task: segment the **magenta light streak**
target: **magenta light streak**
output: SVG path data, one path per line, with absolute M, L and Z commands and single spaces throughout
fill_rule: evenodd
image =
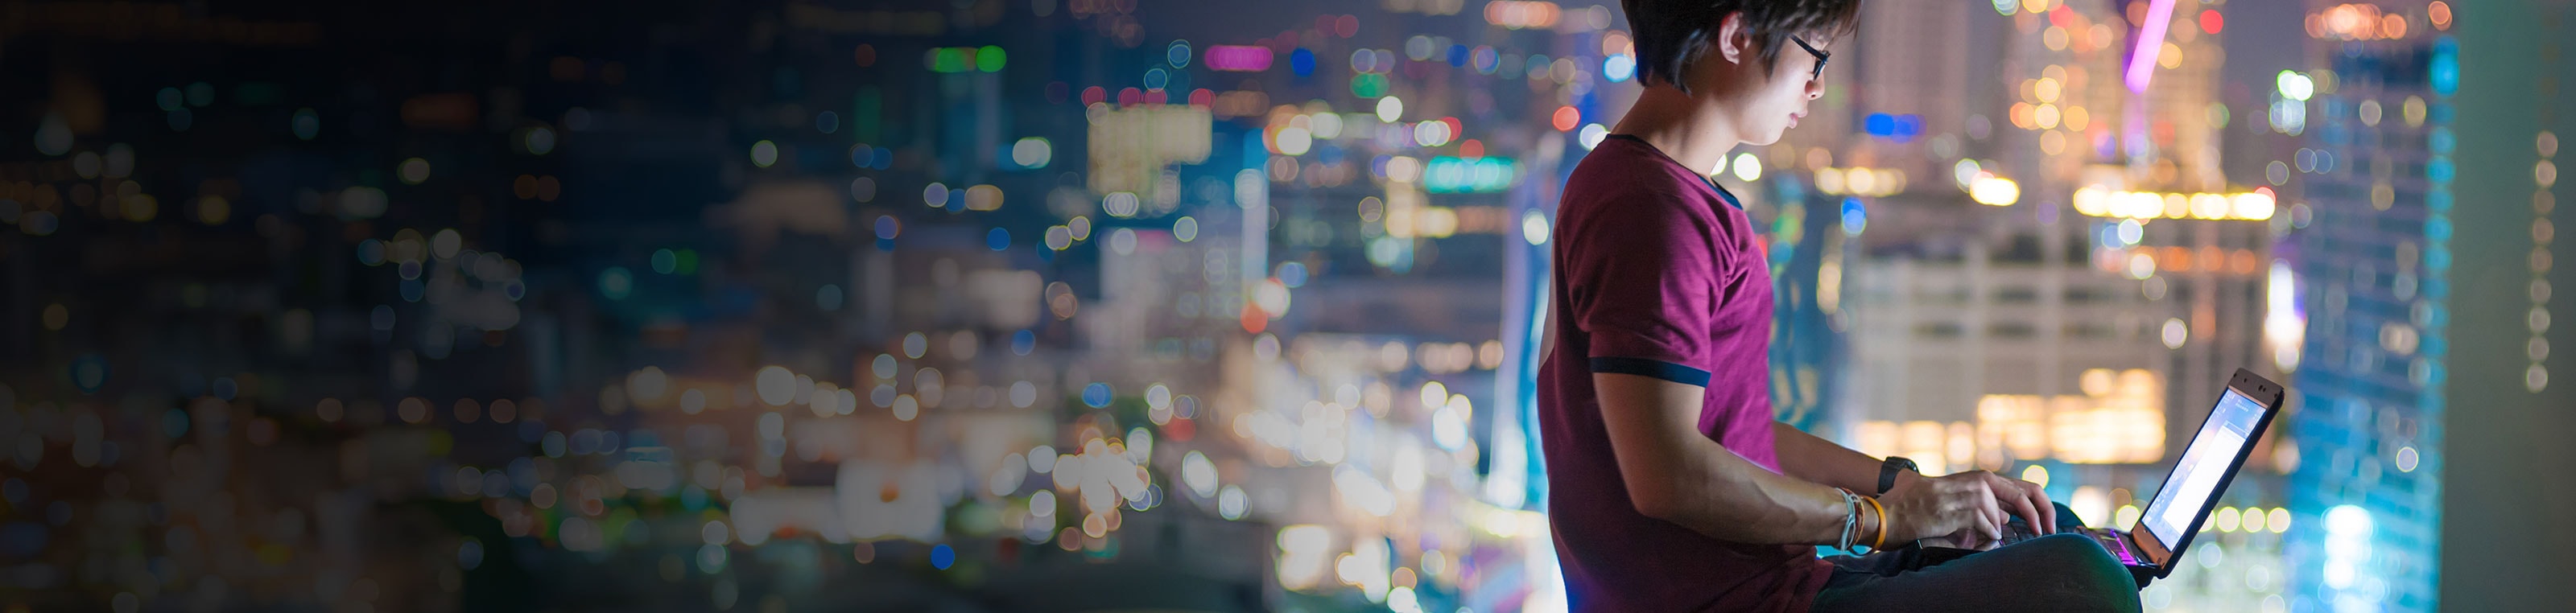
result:
M 1272 65 L 1274 57 L 1272 51 L 1266 47 L 1242 45 L 1212 45 L 1204 52 L 1203 60 L 1206 65 L 1215 70 L 1226 71 L 1256 72 L 1268 69 Z
M 2149 84 L 2172 14 L 2174 0 L 2153 0 L 2130 61 L 2125 77 L 2126 86 L 2134 93 L 2143 93 Z

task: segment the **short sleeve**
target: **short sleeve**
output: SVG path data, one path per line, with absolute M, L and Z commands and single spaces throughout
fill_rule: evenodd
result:
M 1712 365 L 1706 363 L 1718 297 L 1721 255 L 1714 252 L 1716 228 L 1706 212 L 1690 210 L 1692 199 L 1664 196 L 1629 199 L 1604 208 L 1580 230 L 1568 250 L 1575 256 L 1565 271 L 1576 296 L 1567 314 L 1587 336 L 1590 370 L 1639 375 L 1694 385 L 1708 385 Z

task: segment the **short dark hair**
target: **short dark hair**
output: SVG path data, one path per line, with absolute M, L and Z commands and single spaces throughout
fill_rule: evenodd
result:
M 1742 13 L 1742 28 L 1759 42 L 1759 52 L 1766 75 L 1790 35 L 1840 35 L 1855 27 L 1860 0 L 1622 0 L 1623 9 L 1633 30 L 1639 81 L 1649 85 L 1661 83 L 1689 92 L 1683 78 L 1687 68 L 1716 38 L 1726 15 Z

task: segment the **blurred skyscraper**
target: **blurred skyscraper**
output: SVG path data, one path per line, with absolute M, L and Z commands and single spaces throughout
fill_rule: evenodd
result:
M 1926 43 L 1920 53 L 1991 66 L 2005 87 L 1991 109 L 1965 105 L 1950 124 L 1932 125 L 1898 112 L 1860 111 L 1847 166 L 1817 172 L 1818 188 L 1852 197 L 1865 208 L 1856 226 L 1890 228 L 1863 236 L 1871 255 L 1855 271 L 1850 299 L 1861 327 L 1853 353 L 1876 390 L 1857 406 L 1895 420 L 1969 421 L 1982 398 L 1999 395 L 2041 399 L 2027 419 L 2048 422 L 2056 396 L 2081 405 L 2087 370 L 2144 371 L 2152 380 L 2139 421 L 2118 430 L 2158 432 L 2139 442 L 2148 462 L 2161 459 L 2206 411 L 2225 373 L 2240 365 L 2270 371 L 2256 343 L 2263 314 L 2273 206 L 2271 193 L 2232 185 L 2219 171 L 2217 139 L 2228 112 L 2216 103 L 2223 6 L 2157 7 L 2150 3 L 2041 2 L 2028 4 L 1898 6 L 1895 23 L 1962 21 L 1953 30 L 1999 29 L 2001 46 L 1981 49 L 1963 42 Z M 1860 37 L 1864 96 L 1894 110 L 1933 97 L 1958 106 L 1981 96 L 1915 70 L 1917 54 L 1871 50 L 1904 33 Z M 1999 435 L 1960 435 L 1987 450 L 1984 466 L 2008 466 Z M 1948 448 L 1947 438 L 1916 427 L 1914 436 L 1875 434 L 1915 441 L 1911 449 Z
M 2562 57 L 2568 8 L 2551 3 L 2454 5 L 2436 2 L 2354 3 L 2312 2 L 2305 20 L 2316 70 L 2281 77 L 2272 122 L 2296 134 L 2304 121 L 2308 144 L 2294 161 L 2314 214 L 2302 217 L 2301 311 L 2309 318 L 2297 384 L 2307 406 L 2289 421 L 2299 440 L 2291 500 L 2304 517 L 2292 535 L 2293 610 L 2537 609 L 2564 606 L 2573 591 L 2564 579 L 2576 564 L 2551 555 L 2520 556 L 2511 552 L 2563 550 L 2576 534 L 2549 527 L 2576 507 L 2564 494 L 2539 486 L 2576 457 L 2558 438 L 2573 427 L 2566 386 L 2551 377 L 2564 371 L 2565 328 L 2553 326 L 2554 253 L 2558 136 L 2570 126 L 2560 84 L 2574 75 Z
M 2303 347 L 2295 356 L 2297 406 L 2284 425 L 2297 444 L 2289 497 L 2296 516 L 2286 553 L 2293 562 L 2293 610 L 2431 610 L 2436 607 L 2444 450 L 2452 309 L 2458 137 L 2459 45 L 2448 14 L 2416 3 L 2384 10 L 2378 5 L 2315 3 L 2305 23 L 2319 65 L 2304 73 L 2284 72 L 2275 86 L 2266 120 L 2275 130 L 2307 137 L 2294 162 L 2308 204 L 2292 211 L 2299 239 L 2302 314 L 2308 319 Z M 2277 178 L 2287 170 L 2277 161 L 2270 169 Z

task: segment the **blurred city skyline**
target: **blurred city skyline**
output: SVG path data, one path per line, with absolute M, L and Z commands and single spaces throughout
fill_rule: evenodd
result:
M 348 7 L 329 3 L 0 2 L 0 300 L 0 610 L 1563 611 L 1533 414 L 1555 206 L 1564 178 L 1636 98 L 1634 45 L 1617 4 L 1531 0 L 1339 0 L 1290 4 L 1120 0 L 780 0 L 738 5 L 572 2 Z M 2128 527 L 2237 367 L 2289 384 L 2292 398 L 2179 570 L 2139 594 L 2147 610 L 2336 611 L 2535 606 L 2568 589 L 2530 579 L 2567 565 L 2480 559 L 2473 542 L 2551 532 L 2576 491 L 2514 478 L 2569 456 L 2529 437 L 2571 425 L 2550 307 L 2563 2 L 2454 7 L 2449 1 L 1871 0 L 1835 52 L 1810 118 L 1776 145 L 1739 147 L 1712 176 L 1744 199 L 1778 283 L 1771 388 L 1782 420 L 1872 455 L 1911 456 L 1933 473 L 1986 469 L 2036 482 L 2092 524 Z

